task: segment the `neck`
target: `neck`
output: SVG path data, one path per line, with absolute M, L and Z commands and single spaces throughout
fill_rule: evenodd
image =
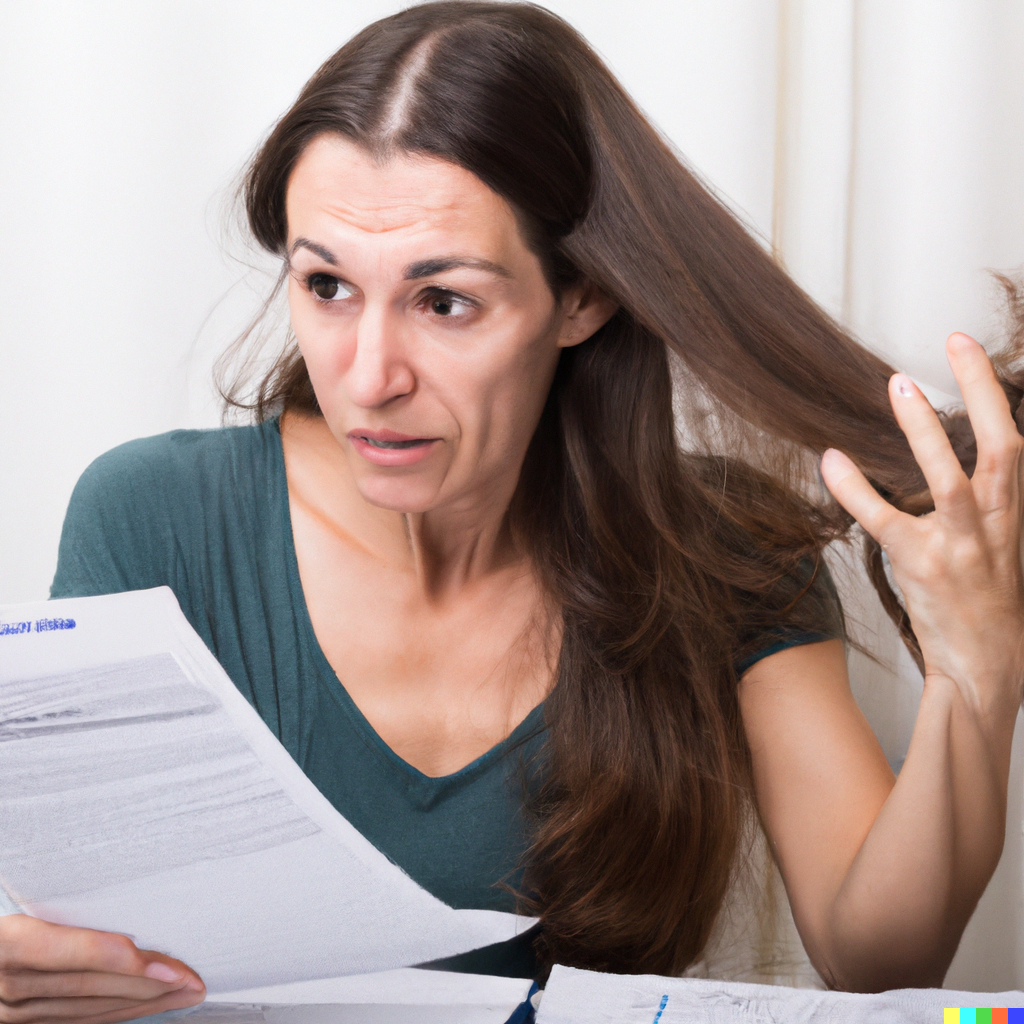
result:
M 424 595 L 437 601 L 495 575 L 520 568 L 524 560 L 521 552 L 517 551 L 508 528 L 507 511 L 511 498 L 511 493 L 496 496 L 484 505 L 411 514 L 400 514 L 408 563 Z
M 282 420 L 289 491 L 345 542 L 356 546 L 390 566 L 404 569 L 412 576 L 424 599 L 433 603 L 444 602 L 499 575 L 522 575 L 527 558 L 515 548 L 508 526 L 507 514 L 515 487 L 515 479 L 492 483 L 480 490 L 487 496 L 452 506 L 420 513 L 402 513 L 373 506 L 361 496 L 338 446 L 322 418 L 288 412 Z

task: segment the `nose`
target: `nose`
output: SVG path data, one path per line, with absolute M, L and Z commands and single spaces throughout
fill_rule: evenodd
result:
M 367 304 L 361 312 L 355 327 L 355 336 L 349 364 L 345 374 L 345 385 L 350 399 L 355 405 L 365 408 L 377 408 L 410 393 L 414 389 L 415 381 L 401 329 L 392 312 L 387 307 Z

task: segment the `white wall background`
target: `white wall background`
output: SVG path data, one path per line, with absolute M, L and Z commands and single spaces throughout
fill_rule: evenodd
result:
M 247 156 L 320 62 L 361 26 L 403 5 L 389 0 L 320 0 L 314 5 L 268 0 L 0 0 L 0 604 L 46 596 L 66 501 L 76 478 L 93 457 L 124 440 L 184 426 L 214 426 L 221 415 L 210 384 L 210 363 L 237 333 L 258 301 L 260 282 L 225 246 L 233 186 Z M 988 269 L 1024 266 L 1024 4 L 1019 0 L 629 0 L 547 0 L 591 40 L 658 125 L 782 258 L 801 284 L 893 363 L 941 391 L 954 390 L 941 346 L 955 328 L 992 338 L 999 332 Z M 946 983 L 981 991 L 1024 987 L 1024 913 L 1020 815 L 1022 763 L 1016 764 L 1007 850 Z M 853 586 L 847 601 L 891 669 L 854 660 L 856 690 L 892 761 L 901 759 L 913 720 L 916 682 L 872 604 Z

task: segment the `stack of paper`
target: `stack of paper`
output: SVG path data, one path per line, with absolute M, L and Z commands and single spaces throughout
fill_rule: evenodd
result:
M 225 1014 L 251 1014 L 257 1007 L 261 1013 L 273 1015 L 286 1010 L 290 1013 L 288 1024 L 318 1024 L 323 1020 L 362 1022 L 387 1021 L 391 1024 L 430 1024 L 434 1021 L 445 1024 L 503 1024 L 525 998 L 531 984 L 528 980 L 409 968 L 371 974 L 288 983 L 214 995 L 201 1009 L 213 1013 L 209 1024 L 234 1024 Z M 205 1018 L 193 1018 L 190 1014 L 188 1024 L 204 1024 Z M 213 1002 L 234 1005 L 216 1007 Z
M 1024 1007 L 1024 992 L 978 994 L 939 989 L 906 989 L 866 995 L 776 986 L 661 977 L 609 975 L 557 966 L 552 972 L 537 1015 L 537 1024 L 718 1024 L 779 1024 L 783 1022 L 823 1021 L 832 1024 L 932 1024 L 942 1021 L 945 1007 Z

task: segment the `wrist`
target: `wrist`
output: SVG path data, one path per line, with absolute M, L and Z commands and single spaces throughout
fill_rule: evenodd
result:
M 928 673 L 925 679 L 918 719 L 931 718 L 936 726 L 939 719 L 945 723 L 939 727 L 946 735 L 944 746 L 955 774 L 962 779 L 972 779 L 971 786 L 976 798 L 987 804 L 985 794 L 992 798 L 1005 817 L 1011 750 L 1019 704 L 1008 700 L 987 686 L 979 686 L 973 681 L 954 680 L 940 673 Z
M 987 670 L 982 673 L 960 672 L 955 675 L 944 671 L 932 670 L 926 665 L 922 695 L 922 701 L 948 704 L 950 711 L 970 719 L 978 729 L 991 740 L 1012 735 L 1022 700 L 1022 683 L 1019 673 L 1010 670 L 1000 671 Z

